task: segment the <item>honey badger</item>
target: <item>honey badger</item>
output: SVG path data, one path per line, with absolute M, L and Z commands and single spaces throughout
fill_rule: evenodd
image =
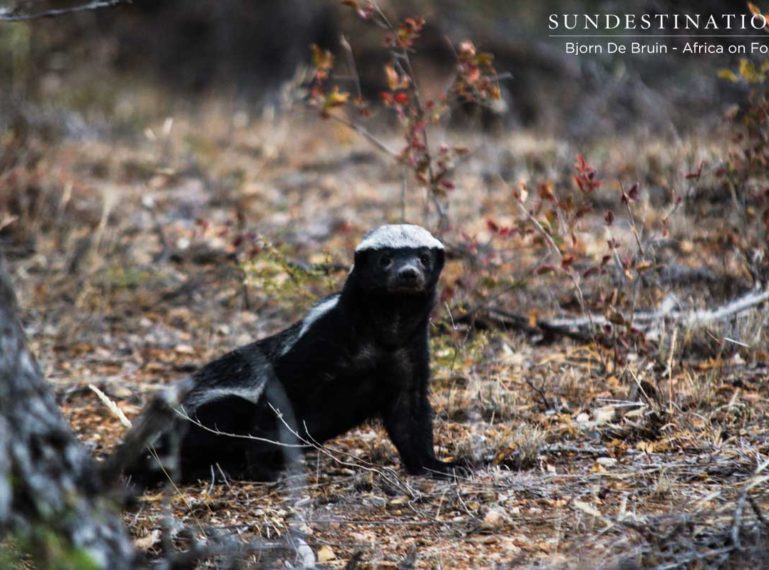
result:
M 274 480 L 285 464 L 285 447 L 274 442 L 287 443 L 286 430 L 307 442 L 324 442 L 357 426 L 370 418 L 381 418 L 406 470 L 412 474 L 450 475 L 456 465 L 436 459 L 433 447 L 432 410 L 428 400 L 429 363 L 428 320 L 436 299 L 436 285 L 444 264 L 444 248 L 442 243 L 418 225 L 385 225 L 366 234 L 355 250 L 353 266 L 340 292 L 319 301 L 302 320 L 276 335 L 245 345 L 202 367 L 193 376 L 194 387 L 182 404 L 189 419 L 178 419 L 156 445 L 162 454 L 172 436 L 176 436 L 181 481 L 193 481 L 223 474 L 233 479 Z M 126 473 L 140 485 L 149 485 L 162 479 L 156 460 L 148 455 Z

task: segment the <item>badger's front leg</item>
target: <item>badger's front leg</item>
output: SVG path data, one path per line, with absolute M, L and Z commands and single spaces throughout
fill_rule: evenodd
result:
M 454 464 L 444 462 L 436 458 L 433 449 L 432 420 L 432 410 L 426 399 L 414 399 L 404 394 L 384 412 L 383 417 L 384 425 L 390 438 L 397 449 L 405 469 L 411 474 L 422 474 L 433 472 L 440 474 L 450 474 Z
M 433 445 L 433 412 L 428 400 L 429 358 L 426 335 L 423 346 L 413 346 L 410 350 L 394 354 L 395 363 L 393 383 L 396 388 L 382 413 L 383 422 L 388 434 L 398 451 L 405 469 L 412 474 L 421 474 L 430 473 L 447 475 L 452 473 L 454 464 L 441 461 L 436 458 Z

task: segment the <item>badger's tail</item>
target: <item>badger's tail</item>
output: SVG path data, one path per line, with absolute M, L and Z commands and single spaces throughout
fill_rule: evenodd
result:
M 196 383 L 190 378 L 185 378 L 169 387 L 158 391 L 128 432 L 115 454 L 121 462 L 120 470 L 130 485 L 142 489 L 155 486 L 166 480 L 173 479 L 178 471 L 179 451 L 187 429 L 187 422 L 183 418 L 185 414 L 182 404 Z

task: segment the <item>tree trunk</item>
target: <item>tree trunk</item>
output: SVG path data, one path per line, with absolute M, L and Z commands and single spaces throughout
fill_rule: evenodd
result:
M 6 548 L 17 549 L 33 559 L 36 567 L 49 567 L 55 564 L 65 567 L 122 569 L 135 567 L 138 563 L 136 551 L 119 515 L 119 508 L 102 482 L 98 467 L 85 448 L 74 436 L 63 418 L 34 358 L 26 348 L 24 335 L 18 321 L 15 297 L 3 258 L 0 254 L 0 540 L 9 536 L 13 542 L 0 545 L 0 550 Z

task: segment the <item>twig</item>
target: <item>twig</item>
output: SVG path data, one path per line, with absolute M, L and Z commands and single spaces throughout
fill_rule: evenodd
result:
M 186 421 L 212 434 L 228 438 L 249 440 L 257 442 L 266 443 L 279 447 L 288 448 L 305 448 L 309 445 L 305 443 L 290 443 L 263 437 L 257 436 L 250 434 L 242 434 L 225 432 L 220 430 L 215 427 L 209 427 L 192 417 L 185 411 L 176 408 L 173 412 Z M 278 410 L 274 411 L 279 414 Z
M 401 208 L 401 223 L 406 223 L 406 206 L 407 184 L 407 173 L 404 165 L 401 172 L 401 194 L 400 198 L 401 202 L 400 206 Z
M 741 492 L 734 510 L 733 521 L 730 533 L 730 536 L 732 544 L 736 550 L 742 550 L 742 545 L 739 536 L 741 527 L 743 510 L 748 496 L 749 486 L 746 486 Z
M 354 459 L 355 463 L 341 459 L 332 453 L 329 449 L 318 442 L 310 435 L 305 426 L 306 437 L 298 433 L 297 430 L 288 424 L 277 409 L 271 404 L 269 404 L 285 428 L 300 442 L 305 446 L 312 447 L 335 462 L 347 467 L 355 467 L 360 468 L 378 475 L 398 488 L 413 499 L 417 496 L 414 490 L 402 481 L 394 470 L 388 468 L 380 469 L 373 466 L 348 453 L 344 453 Z
M 355 83 L 358 98 L 362 99 L 363 95 L 359 75 L 350 43 L 343 34 L 340 39 L 340 43 L 345 51 L 347 57 L 347 61 Z
M 66 8 L 52 9 L 31 14 L 9 14 L 7 9 L 0 10 L 0 22 L 19 22 L 45 18 L 56 17 L 78 12 L 89 11 L 113 7 L 122 4 L 131 3 L 131 0 L 95 0 L 86 4 L 79 5 Z
M 763 290 L 758 289 L 751 292 L 743 296 L 728 303 L 728 304 L 713 310 L 702 310 L 691 312 L 684 321 L 684 324 L 689 326 L 706 324 L 714 321 L 723 320 L 731 316 L 744 311 L 768 301 L 769 301 L 769 289 Z M 676 312 L 672 314 L 676 317 Z
M 674 328 L 671 340 L 670 350 L 667 367 L 668 365 L 668 414 L 672 416 L 674 411 L 673 406 L 673 363 L 675 354 L 677 335 L 678 337 L 678 328 Z
M 554 408 L 551 405 L 544 392 L 543 388 L 535 386 L 532 380 L 526 377 L 525 381 L 528 386 L 537 394 L 541 401 L 544 406 L 544 411 L 549 410 Z
M 609 453 L 608 448 L 604 447 L 592 447 L 588 446 L 580 447 L 574 445 L 558 444 L 551 444 L 543 447 L 540 451 L 542 453 L 571 453 L 587 455 L 594 455 L 603 456 Z
M 748 501 L 753 511 L 757 518 L 766 529 L 769 529 L 769 522 L 764 515 L 760 509 L 756 501 L 753 497 L 748 497 Z
M 734 547 L 730 546 L 724 548 L 703 552 L 694 552 L 685 556 L 676 559 L 669 563 L 656 566 L 653 570 L 673 570 L 685 567 L 687 564 L 721 555 L 728 554 L 734 550 Z
M 631 206 L 631 201 L 625 193 L 624 186 L 621 185 L 621 189 L 623 197 L 627 197 L 622 201 L 624 201 L 630 222 L 631 230 L 637 245 L 639 253 L 643 256 L 645 256 L 645 251 L 642 242 L 640 234 L 638 231 L 635 216 Z
M 344 117 L 334 114 L 329 114 L 329 118 L 330 118 L 352 129 L 358 133 L 380 150 L 395 159 L 400 159 L 400 155 L 391 149 L 364 127 L 361 124 L 351 121 Z

